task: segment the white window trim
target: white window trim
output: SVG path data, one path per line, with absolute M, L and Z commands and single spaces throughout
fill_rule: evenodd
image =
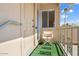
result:
M 56 10 L 50 9 L 44 9 L 46 10 L 41 10 L 40 9 L 41 13 L 44 11 L 48 11 L 46 12 L 52 11 L 56 12 L 54 11 Z M 47 18 L 47 27 L 45 28 L 55 28 L 53 27 L 49 27 L 49 16 L 47 16 L 48 20 Z M 49 14 L 50 13 L 46 14 L 49 15 Z M 41 15 L 42 17 L 42 13 Z M 55 17 L 55 16 L 54 15 L 54 17 Z M 42 18 L 41 17 L 41 19 L 42 19 Z M 43 26 L 43 28 L 44 28 L 44 27 Z

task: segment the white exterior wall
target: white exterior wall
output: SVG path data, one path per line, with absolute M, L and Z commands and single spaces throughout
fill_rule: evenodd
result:
M 22 55 L 29 55 L 35 47 L 37 45 L 34 45 L 35 42 L 34 41 L 35 36 L 34 38 L 34 32 L 33 34 L 34 30 L 33 26 L 32 28 L 33 24 L 33 21 L 31 20 L 35 20 L 34 17 L 34 6 L 31 2 L 31 4 L 0 4 L 0 24 L 8 20 L 14 20 L 20 23 L 20 19 L 21 21 L 21 25 L 22 23 L 21 27 L 21 29 L 19 25 L 11 25 L 9 24 L 5 26 L 5 27 L 0 29 L 0 55 L 4 55 L 2 56 L 6 55 L 10 55 L 9 56 L 11 55 L 12 56 L 16 55 L 14 56 L 19 55 L 17 56 Z M 37 41 L 35 40 L 36 42 L 37 44 Z
M 21 55 L 20 42 L 20 26 L 7 24 L 5 27 L 0 29 L 0 55 Z M 14 20 L 18 22 L 20 22 L 20 5 L 18 4 L 0 4 L 0 21 L 1 23 L 5 23 L 4 22 L 10 20 Z M 2 21 L 3 21 L 3 22 L 2 22 Z

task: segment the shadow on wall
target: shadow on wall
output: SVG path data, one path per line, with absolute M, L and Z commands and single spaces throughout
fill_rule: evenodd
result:
M 0 30 L 4 28 L 9 25 L 12 25 L 16 26 L 20 25 L 18 26 L 22 25 L 22 24 L 16 21 L 10 20 L 6 20 L 8 21 L 2 22 L 0 20 Z M 3 20 L 2 19 L 2 21 L 3 21 Z
M 21 30 L 22 32 L 21 28 L 22 30 L 21 26 L 23 25 L 18 22 L 9 20 L 5 22 L 4 21 L 1 25 L 0 23 L 0 43 L 7 42 L 5 41 L 13 40 L 19 38 L 21 38 L 22 37 L 22 33 Z M 28 30 L 27 29 L 23 32 L 23 38 L 26 38 L 30 36 L 33 36 L 33 32 L 31 33 L 29 33 L 31 32 L 27 33 Z
M 12 40 L 16 38 L 19 38 L 20 36 L 20 26 L 17 26 L 13 24 L 11 24 L 9 23 L 11 22 L 8 21 L 4 22 L 4 23 L 0 25 L 0 43 L 7 41 Z

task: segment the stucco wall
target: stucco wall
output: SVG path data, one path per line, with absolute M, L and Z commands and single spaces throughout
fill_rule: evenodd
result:
M 12 24 L 14 25 L 9 24 L 6 26 L 0 29 L 0 55 L 13 55 L 11 56 L 16 55 L 29 55 L 29 52 L 30 54 L 32 50 L 36 47 L 35 42 L 38 42 L 35 40 L 34 39 L 37 34 L 37 32 L 35 32 L 35 36 L 34 37 L 34 32 L 35 28 L 33 26 L 33 20 L 37 19 L 35 18 L 36 16 L 34 13 L 34 12 L 38 12 L 36 11 L 38 10 L 34 11 L 34 4 L 30 3 L 32 4 L 0 4 L 0 25 L 3 21 L 4 22 L 8 20 L 13 20 L 20 23 L 20 21 L 22 25 L 16 25 Z M 44 6 L 40 7 L 40 6 L 36 8 L 41 9 L 39 8 L 43 9 L 42 8 L 44 9 L 50 7 L 51 8 L 55 8 L 56 15 L 55 13 L 56 16 L 55 19 L 56 26 L 58 29 L 59 25 L 59 14 L 58 16 L 59 12 L 59 6 L 54 4 L 45 4 Z M 55 39 L 56 38 L 57 38 L 58 35 L 56 35 Z M 58 33 L 56 30 L 56 34 Z M 53 29 L 48 29 L 51 30 Z M 35 17 L 33 16 L 35 15 Z M 47 6 L 49 7 L 46 7 Z M 52 7 L 53 6 L 55 7 Z
M 23 50 L 23 55 L 28 55 L 35 46 L 34 45 L 35 41 L 34 43 L 35 40 L 33 39 L 35 38 L 34 35 L 34 27 L 31 27 L 34 25 L 33 21 L 35 20 L 34 17 L 34 4 L 30 3 L 32 4 L 25 4 L 21 7 L 23 7 L 23 13 L 25 14 L 21 15 L 25 18 L 23 19 L 22 20 L 23 25 L 22 26 L 23 38 L 22 43 L 23 43 L 22 47 L 23 45 L 23 49 L 22 52 Z
M 21 25 L 8 24 L 4 27 L 0 29 L 0 55 L 12 55 L 10 56 L 19 55 L 29 55 L 35 47 L 34 42 L 35 44 L 34 39 L 34 32 L 33 34 L 34 30 L 33 32 L 34 28 L 32 27 L 33 25 L 33 20 L 35 20 L 34 17 L 34 6 L 31 2 L 31 4 L 0 4 L 0 25 L 3 21 L 4 22 L 8 20 L 16 21 L 20 23 L 21 21 Z
M 52 39 L 57 40 L 59 39 L 58 35 L 59 36 L 58 32 L 60 31 L 56 30 L 53 29 L 59 29 L 60 23 L 60 13 L 59 4 L 55 4 L 49 3 L 51 4 L 47 3 L 43 3 L 45 4 L 40 4 L 40 10 L 50 10 L 51 9 L 55 11 L 55 27 L 53 28 L 42 28 L 42 17 L 40 17 L 41 23 L 41 33 L 43 33 L 43 31 L 53 31 L 54 38 Z M 42 34 L 41 37 L 42 39 Z
M 2 24 L 7 21 L 9 20 L 10 21 L 15 21 L 19 23 L 20 23 L 20 8 L 19 4 L 0 4 L 0 21 Z M 0 27 L 0 42 L 2 42 L 10 40 L 15 39 L 20 37 L 20 25 L 13 25 L 12 23 L 12 25 L 8 23 L 8 24 L 1 26 Z M 3 28 L 3 26 L 4 26 L 4 27 Z M 6 40 L 6 38 L 7 38 L 7 39 Z
M 16 25 L 12 24 L 14 25 L 8 24 L 2 26 L 4 26 L 3 28 L 1 25 L 0 30 L 0 55 L 21 55 L 20 42 L 20 25 Z M 20 5 L 18 4 L 0 4 L 0 20 L 2 24 L 3 23 L 9 20 L 12 21 L 20 22 Z M 4 22 L 2 22 L 2 21 L 3 21 Z

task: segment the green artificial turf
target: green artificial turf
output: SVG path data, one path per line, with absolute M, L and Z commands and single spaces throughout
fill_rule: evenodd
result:
M 63 56 L 63 54 L 61 50 L 60 49 L 59 45 L 57 45 L 59 51 L 59 55 L 62 56 Z
M 35 50 L 31 53 L 31 56 L 59 56 L 63 55 L 61 51 L 59 46 L 55 43 L 50 44 L 48 43 L 44 43 L 46 44 L 38 45 Z

